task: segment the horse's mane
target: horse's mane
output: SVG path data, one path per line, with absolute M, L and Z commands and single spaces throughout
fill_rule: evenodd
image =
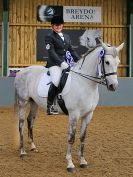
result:
M 84 58 L 93 51 L 97 48 L 103 45 L 99 44 L 97 44 L 95 47 L 91 48 L 89 48 L 83 55 L 82 53 L 82 58 Z
M 101 46 L 102 46 L 101 42 L 100 44 L 98 44 L 94 47 L 93 48 L 89 48 L 85 53 L 81 55 L 81 59 L 80 62 L 81 60 L 81 64 L 80 68 L 81 68 L 85 60 L 86 56 L 92 52 L 97 48 Z

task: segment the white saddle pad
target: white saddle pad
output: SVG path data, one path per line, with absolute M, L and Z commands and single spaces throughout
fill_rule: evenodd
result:
M 51 81 L 51 77 L 48 75 L 46 74 L 48 73 L 44 73 L 41 77 L 38 85 L 37 91 L 39 96 L 42 97 L 47 97 L 48 96 L 48 92 L 50 85 Z M 62 96 L 66 94 L 67 94 L 70 89 L 71 81 L 71 75 L 69 72 L 69 75 L 65 85 L 63 89 L 61 94 L 59 95 L 63 95 Z

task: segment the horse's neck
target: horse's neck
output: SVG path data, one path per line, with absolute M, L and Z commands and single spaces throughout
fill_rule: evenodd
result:
M 101 47 L 99 47 L 97 48 L 86 56 L 86 57 L 81 59 L 75 69 L 77 72 L 80 72 L 87 75 L 87 74 L 89 75 L 96 76 L 96 70 L 98 62 L 99 54 Z

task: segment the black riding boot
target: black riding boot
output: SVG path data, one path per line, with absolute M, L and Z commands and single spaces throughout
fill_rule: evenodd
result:
M 52 83 L 50 86 L 48 93 L 47 104 L 47 114 L 49 115 L 58 114 L 58 111 L 54 110 L 53 103 L 56 96 L 58 92 L 58 88 Z

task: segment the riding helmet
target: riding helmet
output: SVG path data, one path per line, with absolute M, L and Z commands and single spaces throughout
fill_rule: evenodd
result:
M 64 21 L 62 16 L 56 15 L 52 17 L 54 18 L 51 19 L 51 24 L 64 24 Z

